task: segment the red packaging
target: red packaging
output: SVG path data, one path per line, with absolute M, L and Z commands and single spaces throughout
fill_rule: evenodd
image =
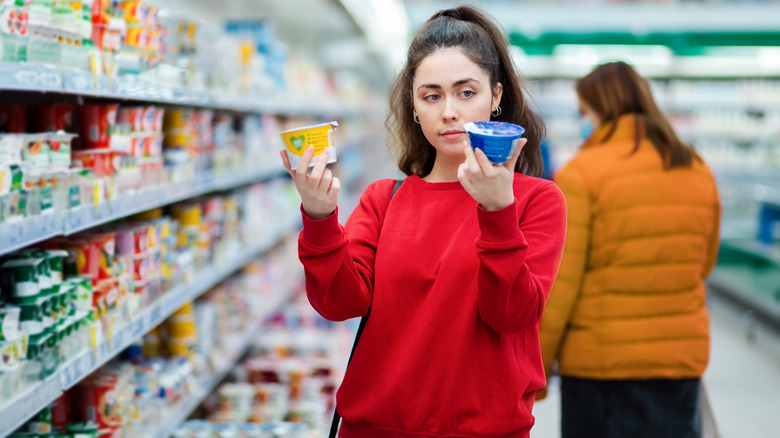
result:
M 143 283 L 148 281 L 151 277 L 152 269 L 152 260 L 150 256 L 146 254 L 142 255 L 138 255 L 133 257 L 133 269 L 136 281 Z
M 117 303 L 119 298 L 119 283 L 117 279 L 111 278 L 113 279 L 106 279 L 99 281 L 97 288 L 104 301 L 105 306 L 109 310 L 116 308 Z
M 144 150 L 144 139 L 136 136 L 134 133 L 130 141 L 130 155 L 137 158 L 143 158 Z
M 110 147 L 110 129 L 116 124 L 118 104 L 86 104 L 81 107 L 81 137 L 82 143 L 85 149 L 91 149 L 95 148 L 102 149 L 106 149 Z
M 113 262 L 115 255 L 115 250 L 116 246 L 114 233 L 107 233 L 103 234 L 95 235 L 92 240 L 97 243 L 99 250 L 98 280 L 111 279 L 114 277 L 113 266 Z
M 51 416 L 52 428 L 56 430 L 64 430 L 70 421 L 72 405 L 72 402 L 70 398 L 71 392 L 69 391 L 65 391 L 52 403 L 51 412 Z
M 163 126 L 165 111 L 165 109 L 161 107 L 155 107 L 155 115 L 153 127 L 153 131 L 158 134 L 162 134 L 163 130 Z
M 90 419 L 90 413 L 94 413 L 94 420 L 98 425 L 99 429 L 103 429 L 120 425 L 122 420 L 120 416 L 120 412 L 117 405 L 118 404 L 116 387 L 118 379 L 114 376 L 108 375 L 102 375 L 82 386 L 80 392 L 81 398 L 82 414 L 83 418 Z
M 108 13 L 108 9 L 111 1 L 109 0 L 94 0 L 92 4 L 92 23 L 96 25 L 107 25 L 109 22 L 110 16 Z
M 23 133 L 27 132 L 27 107 L 20 105 L 11 105 L 7 106 L 0 106 L 0 132 L 15 133 Z
M 55 132 L 61 130 L 68 131 L 73 121 L 73 113 L 74 109 L 72 105 L 64 103 L 58 103 L 56 104 L 42 105 L 38 107 L 37 112 L 36 125 L 38 131 L 43 132 Z
M 29 14 L 26 8 L 24 9 L 17 6 L 11 6 L 7 16 L 8 22 L 8 30 L 10 34 L 27 35 L 29 26 Z
M 82 167 L 92 169 L 96 177 L 102 177 L 114 175 L 118 171 L 121 166 L 121 153 L 105 149 L 92 149 L 90 150 L 76 151 L 72 153 L 73 161 L 80 163 Z
M 93 290 L 92 299 L 93 297 L 92 307 L 94 310 L 96 319 L 100 319 L 107 311 L 106 300 L 106 296 L 105 298 L 106 291 L 104 288 L 100 288 L 98 285 L 94 284 L 94 278 L 93 280 Z
M 91 276 L 93 285 L 96 286 L 98 277 L 99 257 L 100 248 L 98 242 L 91 240 L 83 239 L 85 240 L 75 240 L 63 241 L 63 247 L 71 253 L 75 253 L 75 262 L 77 271 L 79 275 Z
M 144 108 L 143 115 L 142 127 L 143 131 L 147 132 L 151 132 L 155 130 L 155 127 L 157 115 L 157 108 L 153 106 L 149 106 Z
M 123 107 L 118 110 L 117 121 L 118 123 L 130 125 L 132 132 L 140 132 L 142 129 L 142 124 L 143 108 L 139 107 Z
M 134 238 L 133 236 L 134 242 L 135 254 L 137 255 L 146 254 L 148 249 L 149 237 L 149 228 L 146 224 L 138 227 L 133 230 Z
M 92 30 L 92 39 L 96 47 L 104 51 L 115 52 L 121 48 L 122 42 L 122 34 L 120 29 L 110 27 L 106 25 L 93 25 Z
M 144 157 L 159 157 L 162 155 L 163 145 L 163 140 L 161 136 L 152 136 L 144 138 Z

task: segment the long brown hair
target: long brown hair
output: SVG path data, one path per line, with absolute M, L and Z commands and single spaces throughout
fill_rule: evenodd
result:
M 633 153 L 638 150 L 643 132 L 660 155 L 666 169 L 682 166 L 691 166 L 694 159 L 701 160 L 693 148 L 683 143 L 676 134 L 670 123 L 658 107 L 653 98 L 648 81 L 643 78 L 628 63 L 617 61 L 600 65 L 587 75 L 577 81 L 576 90 L 578 96 L 594 110 L 602 119 L 602 123 L 612 123 L 611 128 L 600 141 L 604 142 L 610 139 L 615 132 L 617 119 L 624 114 L 634 114 L 636 138 Z
M 509 53 L 507 39 L 492 19 L 474 7 L 462 6 L 456 8 L 442 10 L 434 14 L 418 31 L 412 41 L 408 50 L 406 63 L 389 88 L 390 111 L 385 124 L 391 135 L 391 146 L 397 147 L 400 152 L 398 167 L 406 175 L 416 174 L 421 177 L 428 175 L 433 167 L 437 152 L 425 137 L 420 126 L 413 119 L 412 84 L 417 67 L 427 55 L 446 48 L 459 48 L 489 75 L 491 91 L 500 82 L 504 88 L 500 106 L 503 111 L 493 119 L 518 124 L 526 128 L 526 142 L 514 171 L 533 176 L 540 176 L 543 170 L 540 142 L 544 135 L 544 125 L 541 117 L 530 108 L 524 94 L 525 85 L 516 70 Z

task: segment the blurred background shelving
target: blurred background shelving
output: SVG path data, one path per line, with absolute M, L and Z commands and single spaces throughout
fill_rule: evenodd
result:
M 238 433 L 259 436 L 322 436 L 355 324 L 330 324 L 315 315 L 301 296 L 301 272 L 295 256 L 295 236 L 300 227 L 295 194 L 278 159 L 281 129 L 338 120 L 336 173 L 343 181 L 339 219 L 346 220 L 367 185 L 378 178 L 399 177 L 384 130 L 388 84 L 403 62 L 407 45 L 414 32 L 434 11 L 463 2 L 439 0 L 233 0 L 226 2 L 199 0 L 5 0 L 0 3 L 0 174 L 0 265 L 58 247 L 79 255 L 74 243 L 142 227 L 156 245 L 145 257 L 169 256 L 129 282 L 108 276 L 123 298 L 108 305 L 94 282 L 95 303 L 69 301 L 76 314 L 52 312 L 53 320 L 27 322 L 8 338 L 0 338 L 4 359 L 0 369 L 0 437 L 25 432 L 44 434 L 72 422 L 71 432 L 103 437 L 224 436 L 220 421 L 246 425 Z M 780 379 L 764 361 L 775 361 L 780 324 L 780 53 L 780 1 L 530 1 L 486 0 L 473 2 L 495 17 L 508 33 L 515 62 L 527 81 L 534 106 L 545 118 L 553 170 L 561 167 L 577 150 L 582 138 L 574 82 L 601 62 L 620 59 L 631 63 L 650 81 L 655 97 L 683 139 L 697 149 L 714 170 L 723 201 L 722 252 L 710 281 L 713 303 L 713 362 L 708 377 L 715 410 L 729 436 L 770 436 L 779 424 L 765 414 L 741 435 L 738 416 L 750 409 L 750 396 L 732 391 L 725 384 L 734 370 L 724 346 L 752 359 L 770 388 Z M 114 108 L 117 118 L 106 132 L 117 141 L 99 146 L 117 152 L 115 165 L 91 162 L 83 156 L 89 125 L 84 122 L 88 107 Z M 63 408 L 93 398 L 109 381 L 124 411 L 102 418 L 103 404 L 81 412 Z M 28 153 L 37 141 L 51 152 L 62 142 L 58 128 L 74 134 L 64 142 L 73 150 L 42 163 Z M 556 436 L 554 406 L 540 403 L 535 436 Z M 124 118 L 133 109 L 159 115 L 159 123 L 133 125 Z M 0 310 L 26 303 L 2 281 Z M 57 129 L 41 124 L 55 107 L 60 110 Z M 182 336 L 182 321 L 197 325 L 197 336 Z M 74 264 L 65 285 L 88 273 Z M 192 228 L 193 211 L 200 211 L 202 222 Z M 127 145 L 150 144 L 138 154 Z M 52 306 L 51 291 L 37 299 Z M 778 401 L 765 394 L 762 404 Z M 161 226 L 174 230 L 162 237 Z

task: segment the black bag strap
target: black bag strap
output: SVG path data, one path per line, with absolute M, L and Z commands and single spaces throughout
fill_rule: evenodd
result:
M 358 327 L 353 345 L 348 359 L 347 366 L 350 364 L 355 351 L 362 334 L 371 310 L 370 306 L 367 312 L 361 319 Z M 339 426 L 339 423 L 341 418 L 336 408 L 334 412 L 333 418 L 329 434 L 329 438 L 336 438 Z M 394 184 L 388 204 L 389 209 L 389 203 L 405 179 L 397 179 Z

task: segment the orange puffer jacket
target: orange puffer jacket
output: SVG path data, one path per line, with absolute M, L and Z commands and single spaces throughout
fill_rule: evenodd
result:
M 646 138 L 642 139 L 638 150 L 632 154 L 635 144 L 635 115 L 624 115 L 616 121 L 616 131 L 606 143 L 597 144 L 591 140 L 602 138 L 611 126 L 602 126 L 555 178 L 567 199 L 568 225 L 564 255 L 557 280 L 547 303 L 540 329 L 544 364 L 548 375 L 555 360 L 560 375 L 593 379 L 693 378 L 702 376 L 708 364 L 710 346 L 705 281 L 715 262 L 719 244 L 720 202 L 714 177 L 705 163 L 695 159 L 693 167 L 679 167 L 665 171 L 659 154 Z

